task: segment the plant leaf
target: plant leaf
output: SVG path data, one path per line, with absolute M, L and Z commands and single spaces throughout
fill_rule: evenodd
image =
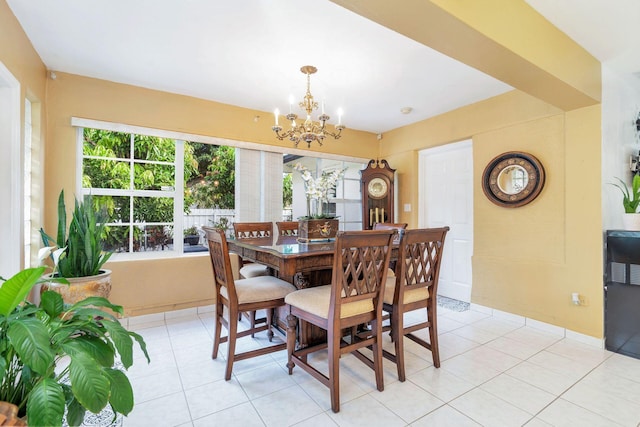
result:
M 47 314 L 52 318 L 58 317 L 64 310 L 64 303 L 61 295 L 56 292 L 52 291 L 46 291 L 41 294 L 41 300 L 40 307 L 44 309 Z
M 130 413 L 134 405 L 134 399 L 132 387 L 126 375 L 122 371 L 115 369 L 107 369 L 103 372 L 109 377 L 110 381 L 111 395 L 109 401 L 115 411 L 122 414 L 127 415 Z
M 3 283 L 0 289 L 0 314 L 6 317 L 22 302 L 42 275 L 45 269 L 44 267 L 39 267 L 37 268 L 30 268 L 21 271 Z
M 41 321 L 36 318 L 21 318 L 13 321 L 9 326 L 7 332 L 7 336 L 25 365 L 29 366 L 33 370 L 41 375 L 46 375 L 53 364 L 54 360 L 54 354 L 50 346 L 48 329 Z
M 121 362 L 127 370 L 133 363 L 133 341 L 129 333 L 120 323 L 107 320 L 103 320 L 102 323 L 105 328 L 108 332 L 110 337 L 114 344 L 120 356 Z
M 150 363 L 150 359 L 147 351 L 146 344 L 143 338 L 143 337 L 136 333 L 131 331 L 128 331 L 129 335 L 135 339 L 138 343 L 146 358 L 148 362 L 149 363 Z
M 67 401 L 67 412 L 66 419 L 68 424 L 73 427 L 81 425 L 84 420 L 86 410 L 72 395 L 72 399 Z
M 123 307 L 119 305 L 115 305 L 105 298 L 101 297 L 88 297 L 80 301 L 69 307 L 69 311 L 74 311 L 81 307 L 89 306 L 90 305 L 98 307 L 106 307 L 119 314 L 124 314 Z
M 112 367 L 114 364 L 114 352 L 113 348 L 97 337 L 87 336 L 79 336 L 81 337 L 76 337 L 62 344 L 63 349 L 69 354 L 84 353 L 91 357 L 99 364 L 104 367 Z
M 58 201 L 58 217 L 57 240 L 57 246 L 61 247 L 65 246 L 66 238 L 66 208 L 64 198 L 64 190 L 61 190 Z
M 69 367 L 69 376 L 73 393 L 76 398 L 85 408 L 94 413 L 98 413 L 105 407 L 108 402 L 110 390 L 109 380 L 103 373 L 102 369 L 88 356 L 84 353 L 70 354 L 71 360 Z
M 53 378 L 43 378 L 33 389 L 30 394 L 27 403 L 27 416 L 29 425 L 34 426 L 61 426 L 65 405 L 64 394 L 61 386 Z

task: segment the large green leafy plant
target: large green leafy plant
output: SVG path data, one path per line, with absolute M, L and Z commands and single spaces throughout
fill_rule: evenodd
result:
M 58 225 L 56 239 L 53 238 L 40 229 L 41 236 L 45 246 L 55 246 L 65 249 L 59 259 L 57 267 L 57 275 L 67 278 L 76 277 L 83 277 L 97 275 L 104 264 L 110 257 L 112 253 L 103 251 L 103 239 L 105 235 L 105 224 L 107 220 L 105 213 L 94 211 L 90 198 L 85 202 L 81 202 L 76 199 L 71 221 L 68 230 L 66 225 L 67 217 L 64 199 L 64 190 L 61 190 L 58 201 Z
M 639 205 L 640 205 L 640 175 L 635 174 L 633 178 L 632 183 L 631 189 L 628 188 L 625 182 L 618 178 L 616 178 L 621 184 L 613 183 L 611 184 L 615 186 L 622 192 L 623 198 L 623 206 L 626 213 L 636 213 Z
M 128 414 L 133 408 L 134 401 L 131 385 L 124 371 L 115 367 L 120 363 L 125 370 L 133 364 L 133 340 L 137 341 L 145 357 L 149 360 L 144 341 L 138 334 L 126 330 L 111 313 L 101 308 L 122 314 L 124 309 L 100 297 L 91 297 L 70 306 L 64 304 L 60 295 L 52 291 L 42 292 L 40 305 L 34 305 L 25 299 L 44 272 L 44 267 L 23 270 L 3 283 L 0 292 L 0 400 L 16 404 L 24 414 L 25 408 L 29 426 L 61 426 L 66 409 L 66 418 L 69 425 L 75 426 L 81 423 L 87 410 L 97 414 L 109 404 L 115 413 Z

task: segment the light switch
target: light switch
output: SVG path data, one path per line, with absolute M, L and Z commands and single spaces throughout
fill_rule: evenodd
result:
M 411 212 L 411 204 L 407 203 L 405 204 L 404 205 L 404 212 Z

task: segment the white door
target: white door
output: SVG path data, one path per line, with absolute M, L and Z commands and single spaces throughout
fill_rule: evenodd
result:
M 419 227 L 436 227 L 449 226 L 450 228 L 445 240 L 445 245 L 440 274 L 438 294 L 461 301 L 470 302 L 472 282 L 471 259 L 473 252 L 473 171 L 472 142 L 469 140 L 421 151 L 419 158 Z

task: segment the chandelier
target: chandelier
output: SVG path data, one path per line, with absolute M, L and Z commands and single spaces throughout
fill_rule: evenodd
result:
M 290 112 L 284 117 L 291 122 L 291 128 L 282 134 L 283 127 L 279 125 L 279 109 L 274 110 L 275 124 L 271 129 L 276 133 L 276 137 L 280 140 L 287 138 L 295 143 L 296 148 L 300 141 L 305 141 L 310 149 L 312 141 L 317 141 L 321 147 L 322 142 L 327 135 L 331 136 L 336 139 L 339 139 L 342 131 L 346 127 L 341 123 L 342 115 L 341 111 L 338 112 L 338 123 L 335 127 L 336 132 L 332 132 L 326 128 L 326 123 L 331 117 L 324 112 L 324 101 L 322 104 L 321 114 L 316 121 L 312 120 L 311 115 L 313 110 L 318 108 L 318 103 L 314 101 L 313 96 L 310 91 L 310 76 L 317 72 L 317 68 L 310 65 L 301 67 L 300 71 L 307 75 L 307 90 L 302 102 L 298 105 L 307 112 L 306 119 L 302 124 L 296 124 L 297 115 L 291 111 L 292 109 L 293 99 L 290 100 Z

